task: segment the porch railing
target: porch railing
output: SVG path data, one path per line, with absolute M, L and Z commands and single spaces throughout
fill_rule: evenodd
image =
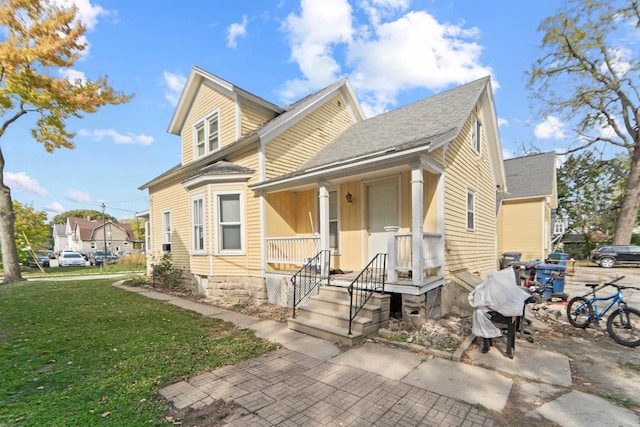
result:
M 374 292 L 384 292 L 387 254 L 378 253 L 371 261 L 358 275 L 351 283 L 348 288 L 350 300 L 349 336 L 352 332 L 352 324 L 354 319 L 368 301 Z
M 407 272 L 412 271 L 412 233 L 408 232 L 396 232 L 394 227 L 390 229 L 389 253 L 390 255 L 388 268 L 391 270 L 389 280 L 396 280 L 398 272 Z M 425 269 L 440 268 L 443 264 L 442 235 L 438 233 L 429 233 L 425 232 L 423 235 L 423 257 Z
M 324 250 L 319 252 L 313 257 L 308 260 L 291 278 L 291 282 L 293 287 L 293 313 L 292 317 L 296 318 L 296 308 L 304 299 L 314 293 L 324 281 L 329 286 L 330 256 L 330 250 Z
M 302 236 L 298 237 L 280 237 L 266 238 L 266 263 L 304 265 L 312 257 L 319 253 L 320 241 L 319 236 Z

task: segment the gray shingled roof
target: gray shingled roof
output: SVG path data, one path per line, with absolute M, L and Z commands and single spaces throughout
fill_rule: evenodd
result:
M 377 153 L 381 155 L 391 150 L 400 151 L 426 145 L 447 134 L 454 137 L 458 134 L 489 81 L 489 76 L 414 103 L 354 124 L 301 167 L 300 172 L 313 168 Z
M 254 170 L 229 162 L 221 160 L 203 167 L 193 174 L 190 178 L 206 175 L 218 175 L 241 174 L 252 174 Z
M 555 164 L 555 152 L 544 153 L 509 159 L 504 161 L 508 193 L 503 193 L 498 195 L 498 201 L 517 198 L 540 197 L 551 195 L 553 193 Z

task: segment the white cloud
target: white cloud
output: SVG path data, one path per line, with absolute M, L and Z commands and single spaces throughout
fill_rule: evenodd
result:
M 4 179 L 5 183 L 12 191 L 22 191 L 42 196 L 47 195 L 47 191 L 42 187 L 36 179 L 30 177 L 24 172 L 13 173 L 11 172 L 4 172 Z
M 92 30 L 97 25 L 99 17 L 103 15 L 109 15 L 109 12 L 100 6 L 92 4 L 90 0 L 54 0 L 54 3 L 64 8 L 68 8 L 74 4 L 78 9 L 77 18 L 85 25 L 88 30 Z
M 440 23 L 426 11 L 411 11 L 395 19 L 393 14 L 404 13 L 410 4 L 405 0 L 365 0 L 359 3 L 369 21 L 354 28 L 353 10 L 347 0 L 333 0 L 326 2 L 303 0 L 301 13 L 288 15 L 283 29 L 288 33 L 288 41 L 291 47 L 291 59 L 299 65 L 303 78 L 288 81 L 280 95 L 285 102 L 290 102 L 312 91 L 317 90 L 333 82 L 341 75 L 348 75 L 363 103 L 365 111 L 379 113 L 394 105 L 399 92 L 423 87 L 437 92 L 454 84 L 462 84 L 494 73 L 490 67 L 481 65 L 480 58 L 483 48 L 477 41 L 481 32 L 475 27 L 466 28 L 463 24 Z M 344 53 L 349 71 L 342 71 L 335 52 Z M 494 79 L 494 89 L 500 85 Z
M 111 138 L 115 144 L 134 144 L 146 146 L 152 144 L 154 140 L 154 137 L 143 134 L 139 134 L 129 133 L 123 134 L 111 129 L 96 129 L 92 131 L 81 129 L 76 133 L 80 136 L 91 138 L 97 141 L 101 141 L 105 138 Z
M 163 78 L 165 87 L 165 99 L 167 99 L 172 106 L 176 106 L 178 102 L 183 89 L 186 83 L 187 77 L 177 74 L 171 73 L 166 70 L 163 74 Z
M 554 116 L 547 116 L 544 121 L 536 125 L 534 132 L 536 137 L 539 139 L 563 139 L 567 137 L 565 130 L 565 124 L 558 118 Z
M 396 11 L 404 11 L 410 6 L 410 0 L 363 0 L 360 6 L 368 16 L 371 23 L 374 27 L 379 26 L 382 19 L 391 16 Z
M 610 58 L 611 62 L 611 68 L 618 78 L 623 78 L 628 72 L 631 69 L 632 65 L 628 60 L 633 57 L 633 53 L 630 49 L 623 47 L 608 48 L 608 54 Z M 607 64 L 603 62 L 600 67 L 600 71 L 603 73 L 608 73 L 609 71 Z
M 87 79 L 85 73 L 83 72 L 71 69 L 66 68 L 64 69 L 60 69 L 59 72 L 60 76 L 66 79 L 72 84 L 77 85 L 78 81 L 80 85 L 84 85 Z
M 333 45 L 340 43 L 350 43 L 353 37 L 354 31 L 352 24 L 352 10 L 347 0 L 328 0 L 320 2 L 315 0 L 302 0 L 301 4 L 302 8 L 300 15 L 291 14 L 286 18 L 283 28 L 288 34 L 288 41 L 291 46 L 291 60 L 297 63 L 304 77 L 303 79 L 295 79 L 285 83 L 285 88 L 282 92 L 283 99 L 291 101 L 310 91 L 327 85 L 336 80 L 341 70 L 339 64 L 333 57 Z
M 509 123 L 507 119 L 502 118 L 498 117 L 498 126 L 501 127 L 505 126 L 505 127 L 509 125 Z
M 59 203 L 57 202 L 53 202 L 45 206 L 45 211 L 57 214 L 65 212 L 65 211 L 64 207 Z
M 83 192 L 79 190 L 69 190 L 66 195 L 67 199 L 68 199 L 75 202 L 86 203 L 96 202 L 96 200 L 87 193 Z
M 235 49 L 237 45 L 236 40 L 240 37 L 246 37 L 247 17 L 248 16 L 244 15 L 241 23 L 234 23 L 229 26 L 227 30 L 227 47 Z
M 80 21 L 87 29 L 89 31 L 93 30 L 96 26 L 100 17 L 110 15 L 110 12 L 98 5 L 92 4 L 90 0 L 53 0 L 54 4 L 65 9 L 73 6 L 77 7 L 76 21 Z M 79 43 L 85 46 L 84 50 L 82 50 L 81 55 L 84 59 L 88 56 L 90 51 L 90 44 L 84 35 L 79 37 Z

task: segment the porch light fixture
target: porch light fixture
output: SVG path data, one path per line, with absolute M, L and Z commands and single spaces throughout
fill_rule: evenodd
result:
M 353 201 L 353 196 L 348 192 L 345 197 L 346 197 L 346 200 L 347 204 L 351 205 Z

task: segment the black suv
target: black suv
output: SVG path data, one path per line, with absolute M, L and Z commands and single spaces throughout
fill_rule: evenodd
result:
M 590 259 L 593 262 L 598 264 L 602 267 L 608 268 L 613 267 L 618 264 L 640 264 L 640 246 L 634 245 L 610 245 L 596 248 L 595 250 L 591 252 Z

